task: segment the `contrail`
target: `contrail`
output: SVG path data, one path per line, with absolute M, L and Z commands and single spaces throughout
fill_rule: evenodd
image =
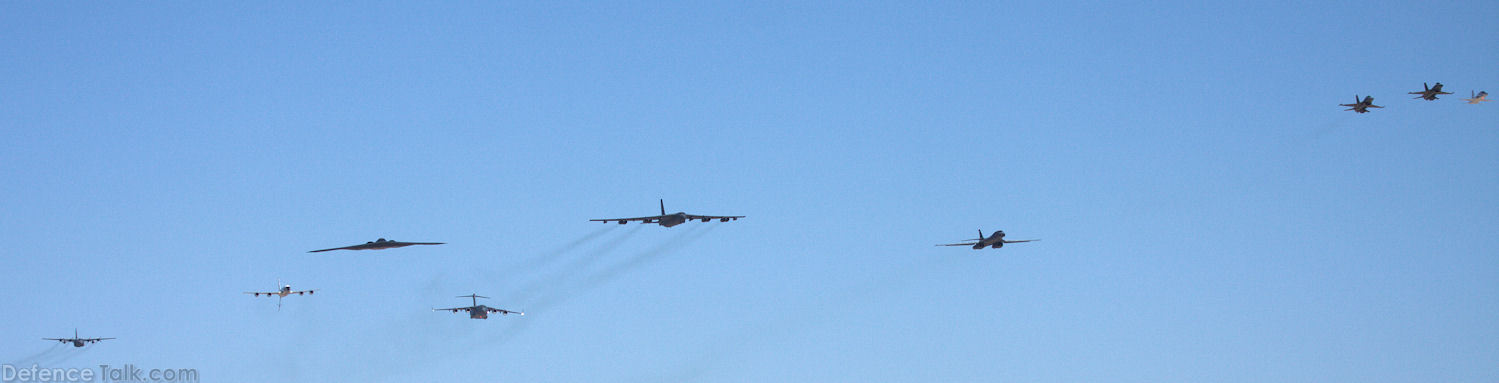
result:
M 620 272 L 637 264 L 672 247 L 697 236 L 693 235 L 703 230 L 701 226 L 695 226 L 687 230 L 679 233 L 660 244 L 597 272 L 589 274 L 575 273 L 577 282 L 571 282 L 564 279 L 565 275 L 556 279 L 553 289 L 537 298 L 532 306 L 542 310 L 563 302 L 605 282 Z
M 58 357 L 46 362 L 48 364 L 54 365 L 63 363 L 87 352 L 96 346 L 89 345 L 78 349 L 76 352 L 64 352 L 57 354 Z
M 607 232 L 615 229 L 617 225 L 604 225 L 605 227 L 600 228 L 589 233 L 573 241 L 554 249 L 525 260 L 521 263 L 513 267 L 512 270 L 521 271 L 527 271 L 548 265 L 561 259 L 560 256 L 590 241 L 599 237 Z
M 524 297 L 536 295 L 539 291 L 547 286 L 554 286 L 559 284 L 571 274 L 578 273 L 616 248 L 642 229 L 646 225 L 638 225 L 621 234 L 602 243 L 586 253 L 580 255 L 574 260 L 566 264 L 560 269 L 548 274 L 538 276 L 523 286 L 511 292 L 508 296 L 513 297 Z M 536 274 L 544 274 L 540 272 Z

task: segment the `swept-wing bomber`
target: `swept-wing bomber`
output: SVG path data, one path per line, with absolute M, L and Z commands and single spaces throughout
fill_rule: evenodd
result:
M 979 237 L 969 242 L 935 245 L 938 246 L 970 246 L 976 250 L 980 250 L 989 247 L 996 249 L 1002 248 L 1005 243 L 1021 243 L 1026 242 L 1039 241 L 1039 239 L 1021 240 L 1008 240 L 1004 239 L 1006 234 L 1002 230 L 994 232 L 990 236 L 985 237 L 980 228 L 979 233 Z
M 374 241 L 367 242 L 363 244 L 334 248 L 309 251 L 310 253 L 315 252 L 323 252 L 335 250 L 377 250 L 410 246 L 415 245 L 440 245 L 445 243 L 425 242 L 404 242 L 387 240 L 382 237 Z
M 65 344 L 70 343 L 75 347 L 83 347 L 86 345 L 104 340 L 117 339 L 115 338 L 79 338 L 76 328 L 74 338 L 42 338 L 46 340 L 58 341 Z
M 688 214 L 683 212 L 679 212 L 671 214 L 667 214 L 664 206 L 664 199 L 660 201 L 661 215 L 655 216 L 628 218 L 598 219 L 589 220 L 607 223 L 616 221 L 620 224 L 625 224 L 630 221 L 640 221 L 647 224 L 656 223 L 664 227 L 672 227 L 693 220 L 699 220 L 703 222 L 708 222 L 712 220 L 718 220 L 722 222 L 744 218 L 744 216 L 709 216 Z
M 448 311 L 456 313 L 462 311 L 467 311 L 472 319 L 487 319 L 489 313 L 499 313 L 503 315 L 515 314 L 525 316 L 525 312 L 513 311 L 485 306 L 477 304 L 477 298 L 489 298 L 474 294 L 466 296 L 457 296 L 460 297 L 471 297 L 474 305 L 467 307 L 458 307 L 452 308 L 432 309 L 435 311 Z

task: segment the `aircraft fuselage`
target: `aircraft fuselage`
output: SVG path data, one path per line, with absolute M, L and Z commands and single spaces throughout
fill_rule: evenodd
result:
M 659 224 L 664 227 L 671 227 L 687 222 L 687 215 L 683 212 L 679 212 L 674 214 L 662 216 Z
M 76 339 L 71 342 L 74 347 L 84 347 L 86 343 L 85 342 L 81 340 Z

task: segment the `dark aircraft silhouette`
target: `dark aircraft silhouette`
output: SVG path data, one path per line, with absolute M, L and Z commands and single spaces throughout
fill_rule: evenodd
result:
M 1338 104 L 1341 106 L 1351 107 L 1349 109 L 1345 109 L 1345 111 L 1351 110 L 1357 113 L 1366 113 L 1368 112 L 1367 108 L 1383 108 L 1383 106 L 1372 105 L 1373 97 L 1371 96 L 1366 96 L 1361 102 L 1356 94 L 1354 104 Z
M 1039 239 L 1023 240 L 1004 240 L 1006 234 L 1001 230 L 993 233 L 986 238 L 980 228 L 979 233 L 979 237 L 969 242 L 949 244 L 941 244 L 935 246 L 972 246 L 973 249 L 978 250 L 988 247 L 998 249 L 1007 243 L 1017 243 L 1039 241 Z
M 1474 95 L 1470 90 L 1470 94 L 1472 98 L 1462 99 L 1470 104 L 1478 104 L 1481 102 L 1485 102 L 1492 101 L 1487 98 L 1488 94 L 1487 92 L 1478 92 Z
M 1437 100 L 1439 95 L 1453 94 L 1450 92 L 1442 92 L 1443 85 L 1439 82 L 1434 85 L 1436 86 L 1427 87 L 1427 83 L 1423 83 L 1424 91 L 1414 92 L 1409 92 L 1408 94 L 1420 95 L 1414 98 L 1429 100 Z
M 660 201 L 661 207 L 661 215 L 656 216 L 629 218 L 599 219 L 592 219 L 589 221 L 609 222 L 616 221 L 620 224 L 625 224 L 629 221 L 640 221 L 647 224 L 652 223 L 657 223 L 664 227 L 672 227 L 693 220 L 699 220 L 706 222 L 716 219 L 722 222 L 743 218 L 745 216 L 709 216 L 693 215 L 682 212 L 667 214 L 664 205 L 664 199 Z
M 45 340 L 49 340 L 58 341 L 62 343 L 70 343 L 75 347 L 83 347 L 88 344 L 104 340 L 117 339 L 115 338 L 79 338 L 77 331 L 75 328 L 75 337 L 71 338 L 42 338 Z
M 323 252 L 335 250 L 377 250 L 410 246 L 415 245 L 440 245 L 445 243 L 419 242 L 408 242 L 390 241 L 383 238 L 380 238 L 375 241 L 367 242 L 363 244 L 343 247 L 326 249 L 309 251 L 310 252 Z
M 524 312 L 513 311 L 495 308 L 477 304 L 477 298 L 489 298 L 474 294 L 467 296 L 457 296 L 460 297 L 471 297 L 473 300 L 473 306 L 467 307 L 462 307 L 438 309 L 432 309 L 435 311 L 449 311 L 454 312 L 467 311 L 472 319 L 487 319 L 489 313 L 500 313 L 503 315 L 515 314 L 525 316 Z

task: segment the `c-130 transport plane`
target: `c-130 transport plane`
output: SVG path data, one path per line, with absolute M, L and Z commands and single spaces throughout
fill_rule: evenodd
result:
M 75 347 L 83 347 L 87 344 L 98 342 L 104 340 L 117 339 L 115 338 L 79 338 L 77 331 L 75 328 L 75 336 L 72 338 L 42 338 L 45 340 L 49 340 L 58 341 L 62 343 L 70 343 Z
M 941 244 L 935 246 L 972 246 L 973 249 L 980 250 L 989 247 L 996 249 L 1002 248 L 1005 243 L 1017 243 L 1039 241 L 1039 239 L 1021 240 L 1004 240 L 1006 234 L 1001 230 L 995 232 L 986 238 L 980 228 L 979 233 L 979 237 L 971 242 L 948 244 Z
M 629 221 L 640 221 L 647 224 L 656 223 L 664 227 L 672 227 L 693 220 L 699 220 L 706 222 L 716 219 L 722 222 L 744 218 L 744 216 L 709 216 L 695 215 L 679 212 L 671 214 L 667 214 L 664 206 L 664 199 L 660 200 L 661 215 L 656 216 L 629 218 L 597 219 L 592 219 L 589 221 L 597 221 L 606 223 L 616 221 L 620 224 L 625 224 Z

